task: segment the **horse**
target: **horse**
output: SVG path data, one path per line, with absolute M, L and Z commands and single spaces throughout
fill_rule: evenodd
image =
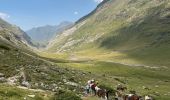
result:
M 131 95 L 126 95 L 122 98 L 124 98 L 124 100 L 140 100 L 140 96 L 139 96 L 135 94 L 129 94 Z
M 101 98 L 108 98 L 107 93 L 108 92 L 104 89 L 99 89 L 97 92 L 97 96 Z

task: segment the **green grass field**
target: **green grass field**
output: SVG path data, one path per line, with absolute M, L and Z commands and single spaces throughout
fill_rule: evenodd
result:
M 61 63 L 57 63 L 58 66 L 66 68 L 74 68 L 74 69 L 92 73 L 93 74 L 97 76 L 91 77 L 88 78 L 94 78 L 100 82 L 101 84 L 105 84 L 113 88 L 119 83 L 121 83 L 128 87 L 128 90 L 133 90 L 137 91 L 138 94 L 143 95 L 150 94 L 158 100 L 169 100 L 170 98 L 170 77 L 169 73 L 170 73 L 168 58 L 169 58 L 169 55 L 165 55 L 166 51 L 161 54 L 159 52 L 160 50 L 164 51 L 163 50 L 162 48 L 156 50 L 152 49 L 151 49 L 146 52 L 138 54 L 132 53 L 135 56 L 129 56 L 130 54 L 123 53 L 119 52 L 108 52 L 104 53 L 102 52 L 107 50 L 94 50 L 96 49 L 91 50 L 87 50 L 74 53 L 75 57 L 80 58 L 77 60 L 84 60 L 84 62 L 79 62 L 75 60 L 73 61 L 69 61 L 70 57 L 68 53 L 63 59 L 68 59 L 68 62 Z M 162 61 L 162 63 L 158 62 L 162 57 L 162 59 L 166 58 L 167 60 Z M 143 89 L 143 87 L 148 87 L 150 90 Z M 150 66 L 160 66 L 157 68 L 158 67 L 153 68 Z M 64 56 L 60 56 L 57 58 L 61 58 Z M 147 66 L 141 66 L 143 65 L 149 65 Z M 132 66 L 134 65 L 139 65 L 137 66 Z M 162 66 L 167 66 L 165 67 L 160 67 Z M 59 55 L 63 55 L 61 54 L 56 54 Z M 44 55 L 42 56 L 46 56 L 48 55 Z M 135 51 L 138 52 L 140 51 Z M 65 55 L 67 54 L 62 54 Z M 153 54 L 158 54 L 156 55 Z
M 48 91 L 47 93 L 47 91 L 45 92 L 46 91 L 42 92 L 37 92 L 29 90 L 21 89 L 20 89 L 16 87 L 4 84 L 0 84 L 0 100 L 50 100 L 50 98 L 51 98 L 53 94 L 52 93 Z M 35 97 L 33 98 L 28 96 L 30 95 L 35 95 Z

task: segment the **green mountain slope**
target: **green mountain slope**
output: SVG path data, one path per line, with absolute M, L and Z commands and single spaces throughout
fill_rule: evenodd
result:
M 74 51 L 82 56 L 90 55 L 92 54 L 97 56 L 106 53 L 114 53 L 109 55 L 108 59 L 115 60 L 115 62 L 118 62 L 132 64 L 143 64 L 163 66 L 169 66 L 170 64 L 168 60 L 170 59 L 169 54 L 170 46 L 170 15 L 169 11 L 170 7 L 170 3 L 169 0 L 104 0 L 93 12 L 78 21 L 76 25 L 59 36 L 49 45 L 48 50 L 54 52 L 70 52 Z M 114 59 L 117 54 L 122 55 L 120 60 Z M 122 58 L 125 61 L 121 61 Z M 95 52 L 98 51 L 98 53 Z
M 3 38 L 5 40 L 15 44 L 18 45 L 22 44 L 27 45 L 33 45 L 29 36 L 23 31 L 18 27 L 14 25 L 12 25 L 8 23 L 0 18 L 0 32 L 1 40 Z

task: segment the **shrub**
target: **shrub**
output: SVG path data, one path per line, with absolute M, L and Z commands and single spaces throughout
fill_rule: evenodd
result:
M 0 45 L 0 48 L 6 50 L 10 50 L 10 48 L 6 46 L 2 45 Z
M 58 90 L 55 94 L 53 98 L 50 100 L 83 100 L 81 98 L 74 93 L 69 91 L 62 90 Z

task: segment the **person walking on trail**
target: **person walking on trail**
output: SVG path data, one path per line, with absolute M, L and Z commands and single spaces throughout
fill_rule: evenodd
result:
M 115 96 L 115 100 L 124 100 L 122 92 L 118 91 L 116 91 Z
M 124 100 L 125 93 L 124 93 L 127 88 L 120 84 L 119 83 L 116 87 L 116 91 L 117 90 L 115 94 L 115 100 Z
M 90 86 L 87 84 L 85 88 L 86 91 L 85 92 L 86 96 L 87 94 L 87 97 L 90 92 Z
M 94 94 L 95 96 L 96 94 L 96 89 L 95 88 L 97 85 L 94 80 L 92 80 L 91 87 L 91 89 Z
M 90 86 L 91 84 L 91 80 L 89 80 L 88 79 L 87 84 L 85 87 L 85 95 L 88 96 L 90 94 L 91 90 Z

